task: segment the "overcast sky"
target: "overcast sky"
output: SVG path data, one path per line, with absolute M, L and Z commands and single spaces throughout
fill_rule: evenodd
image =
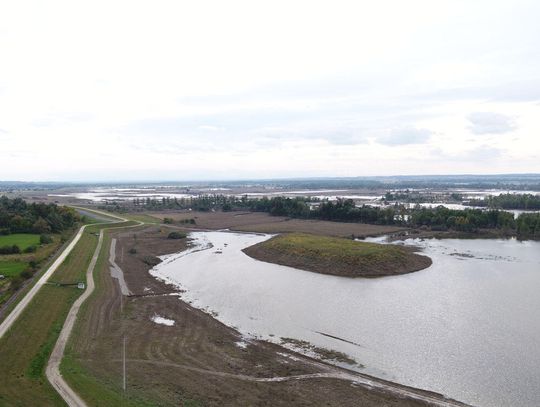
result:
M 366 1 L 132 1 L 20 1 L 0 2 L 0 180 L 165 180 L 421 174 L 540 172 L 540 2 L 536 0 Z

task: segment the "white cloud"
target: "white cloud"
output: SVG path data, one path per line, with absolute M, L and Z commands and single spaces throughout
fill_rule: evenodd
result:
M 44 1 L 2 2 L 0 8 L 0 100 L 1 178 L 19 179 L 202 178 L 246 176 L 268 176 L 370 175 L 395 173 L 492 172 L 493 165 L 468 153 L 493 148 L 498 172 L 540 172 L 538 159 L 540 123 L 540 56 L 537 51 L 539 3 L 533 0 L 511 2 L 480 0 L 407 1 L 385 0 L 380 2 L 280 0 L 264 4 L 245 0 L 184 2 L 97 1 L 89 3 L 56 0 Z M 470 137 L 474 134 L 512 134 L 513 140 L 503 137 Z M 411 162 L 411 152 L 423 157 L 423 161 Z M 445 155 L 432 153 L 438 147 Z
M 379 137 L 376 140 L 378 143 L 390 146 L 396 146 L 414 144 L 421 144 L 425 143 L 431 138 L 432 132 L 426 129 L 421 129 L 413 127 L 409 127 L 407 128 L 395 129 L 389 132 L 389 134 Z
M 471 132 L 478 135 L 489 134 L 502 134 L 511 132 L 517 128 L 513 118 L 498 113 L 488 112 L 476 112 L 469 115 L 468 118 L 470 124 L 469 128 Z

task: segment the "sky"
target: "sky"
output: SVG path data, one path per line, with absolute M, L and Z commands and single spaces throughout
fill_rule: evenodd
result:
M 235 179 L 383 175 L 540 173 L 540 4 L 537 0 L 319 1 L 281 0 L 265 1 L 21 1 L 0 1 L 0 180 L 43 181 L 103 181 Z

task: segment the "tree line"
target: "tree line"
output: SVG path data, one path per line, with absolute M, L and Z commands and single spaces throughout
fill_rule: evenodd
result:
M 344 222 L 353 222 L 383 225 L 392 225 L 417 228 L 424 227 L 437 231 L 448 231 L 475 232 L 482 229 L 495 229 L 529 238 L 540 237 L 538 214 L 522 214 L 516 220 L 512 213 L 497 209 L 486 209 L 468 208 L 464 210 L 450 209 L 443 206 L 428 208 L 417 206 L 408 208 L 400 204 L 381 207 L 364 205 L 358 207 L 352 199 L 339 199 L 335 201 L 327 201 L 306 197 L 264 197 L 255 199 L 244 196 L 240 197 L 215 194 L 217 195 L 204 195 L 178 199 L 177 198 L 145 199 L 133 201 L 131 207 L 143 210 L 188 209 L 203 211 L 216 210 L 247 210 L 270 213 L 270 215 L 304 219 L 313 219 Z
M 483 207 L 503 209 L 511 209 L 534 210 L 540 210 L 540 195 L 526 194 L 501 194 L 497 196 L 490 196 L 484 199 L 472 199 L 465 203 L 465 205 Z
M 23 233 L 34 233 L 39 234 L 54 233 L 58 233 L 73 227 L 81 218 L 74 209 L 54 204 L 36 203 L 28 203 L 20 198 L 10 199 L 3 195 L 0 199 L 0 234 Z

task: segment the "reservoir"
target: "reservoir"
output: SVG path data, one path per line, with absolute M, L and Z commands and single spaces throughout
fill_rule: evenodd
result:
M 359 365 L 347 367 L 369 374 L 408 385 L 438 392 L 455 399 L 478 406 L 540 406 L 540 242 L 515 240 L 411 239 L 396 243 L 420 246 L 421 252 L 433 258 L 433 265 L 425 270 L 409 274 L 375 279 L 352 279 L 319 274 L 258 261 L 247 256 L 240 250 L 272 236 L 221 232 L 194 232 L 189 235 L 195 246 L 187 251 L 162 257 L 163 262 L 150 271 L 153 275 L 183 289 L 182 299 L 201 309 L 216 313 L 219 320 L 245 334 L 276 342 L 282 337 L 306 340 L 317 346 L 344 352 L 357 361 Z

